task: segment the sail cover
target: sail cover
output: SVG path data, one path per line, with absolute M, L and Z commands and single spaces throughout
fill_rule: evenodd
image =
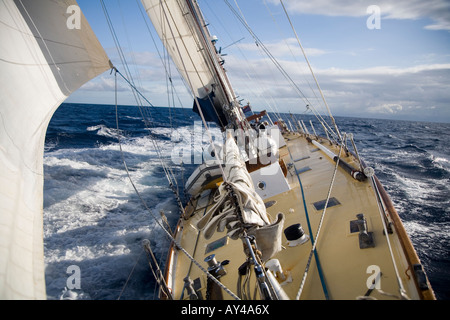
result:
M 203 230 L 205 238 L 208 239 L 217 231 L 221 232 L 227 229 L 227 235 L 232 239 L 237 239 L 242 237 L 244 231 L 249 235 L 255 235 L 258 248 L 262 253 L 262 260 L 266 261 L 272 257 L 275 253 L 281 250 L 281 235 L 284 222 L 284 215 L 280 213 L 272 224 L 267 214 L 265 204 L 259 195 L 255 192 L 252 180 L 240 155 L 239 149 L 232 136 L 228 134 L 227 140 L 224 146 L 225 166 L 224 172 L 226 180 L 219 188 L 219 194 L 215 199 L 215 203 L 207 213 L 201 218 L 197 224 L 198 229 Z M 240 211 L 239 214 L 230 198 L 229 186 L 236 196 Z
M 110 68 L 109 60 L 82 13 L 75 0 L 0 0 L 0 211 L 0 299 L 46 299 L 44 272 L 43 239 L 43 159 L 45 136 L 48 124 L 55 110 L 70 94 L 86 82 Z
M 210 42 L 212 38 L 206 28 L 200 12 L 195 2 L 191 0 L 142 0 L 143 5 L 159 36 L 177 68 L 197 100 L 194 104 L 194 111 L 198 112 L 199 106 L 204 112 L 206 121 L 214 121 L 221 127 L 225 127 L 227 122 L 223 109 L 224 105 L 228 106 L 234 94 L 224 71 L 220 64 L 214 47 Z

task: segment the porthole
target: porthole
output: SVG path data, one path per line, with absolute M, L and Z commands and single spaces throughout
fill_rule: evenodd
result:
M 259 181 L 257 185 L 257 187 L 261 190 L 265 190 L 266 188 L 266 183 L 263 181 Z

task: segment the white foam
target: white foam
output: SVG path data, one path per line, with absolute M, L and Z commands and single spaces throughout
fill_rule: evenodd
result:
M 117 298 L 120 290 L 120 283 L 124 283 L 142 251 L 141 241 L 145 238 L 151 238 L 155 253 L 160 257 L 167 249 L 169 243 L 164 232 L 155 227 L 154 219 L 143 207 L 129 181 L 118 151 L 118 144 L 112 144 L 93 149 L 61 149 L 46 153 L 44 160 L 45 167 L 44 218 L 45 261 L 48 267 L 46 272 L 47 292 L 50 299 L 68 298 L 70 299 L 99 298 L 84 288 L 97 288 L 110 298 Z M 168 217 L 179 214 L 167 186 L 167 180 L 160 182 L 160 175 L 153 177 L 152 173 L 160 166 L 152 143 L 149 138 L 137 138 L 124 141 L 123 147 L 126 160 L 130 162 L 130 173 L 137 188 L 143 194 L 148 205 L 160 220 L 158 211 L 163 209 Z M 66 272 L 66 267 L 73 264 L 80 266 L 82 277 L 82 290 L 78 292 L 67 290 L 65 281 L 69 276 Z M 141 259 L 141 274 L 135 276 L 149 278 L 150 272 L 146 259 Z M 164 145 L 163 153 L 170 154 L 170 146 Z M 158 194 L 167 193 L 167 198 L 157 199 Z M 116 284 L 114 288 L 106 286 L 112 282 Z
M 104 125 L 98 125 L 94 126 L 91 126 L 85 129 L 88 131 L 97 131 L 97 135 L 106 137 L 111 138 L 116 138 L 123 135 L 123 131 L 122 130 L 118 130 L 114 128 L 110 128 Z
M 449 160 L 446 158 L 438 156 L 432 156 L 432 160 L 433 164 L 437 166 L 439 168 L 443 169 L 447 171 L 450 171 L 450 160 Z
M 416 248 L 421 251 L 421 256 L 433 256 L 439 258 L 447 254 L 448 246 L 450 239 L 450 225 L 446 223 L 433 222 L 428 224 L 424 222 L 412 221 L 408 221 L 403 223 Z M 431 248 L 433 250 L 427 250 Z

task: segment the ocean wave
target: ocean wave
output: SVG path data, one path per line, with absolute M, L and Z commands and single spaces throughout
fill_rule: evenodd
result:
M 114 128 L 110 128 L 105 125 L 98 125 L 94 126 L 91 126 L 86 128 L 87 131 L 97 131 L 97 135 L 109 138 L 119 138 L 123 137 L 123 130 L 118 129 Z
M 427 153 L 429 152 L 425 149 L 413 144 L 408 144 L 406 145 L 402 145 L 395 148 L 394 149 L 410 153 L 408 152 L 421 153 Z
M 410 236 L 415 240 L 416 246 L 416 250 L 418 250 L 423 259 L 432 260 L 440 260 L 445 261 L 445 257 L 450 255 L 450 223 L 431 223 L 412 221 L 406 221 L 404 224 L 406 230 Z
M 446 158 L 438 156 L 431 155 L 431 159 L 433 164 L 434 165 L 438 168 L 442 169 L 449 173 L 450 173 L 450 160 Z
M 146 211 L 131 185 L 119 156 L 115 160 L 109 159 L 110 150 L 92 149 L 65 150 L 53 151 L 45 157 L 46 172 L 44 212 L 44 232 L 47 292 L 49 299 L 71 298 L 78 299 L 117 299 L 121 289 L 133 267 L 142 249 L 141 241 L 147 238 L 151 239 L 158 257 L 162 255 L 169 243 L 164 234 L 157 228 L 152 216 Z M 131 173 L 134 183 L 152 210 L 159 218 L 159 209 L 164 211 L 173 224 L 179 214 L 166 181 L 160 181 L 161 177 L 154 177 L 152 173 L 158 165 L 151 162 L 145 162 Z M 123 297 L 135 297 L 151 299 L 152 289 L 146 279 L 149 271 L 143 262 L 135 271 L 134 278 L 143 282 L 133 286 L 131 292 L 127 292 Z M 82 273 L 82 292 L 67 292 L 65 281 L 69 275 L 65 271 L 69 265 L 79 266 Z M 102 158 L 93 164 L 92 153 L 104 154 Z M 120 165 L 111 166 L 116 160 Z
M 159 121 L 150 129 L 146 129 L 137 112 L 120 117 L 120 130 L 115 129 L 114 107 L 93 108 L 88 112 L 85 107 L 64 109 L 63 105 L 60 115 L 75 114 L 69 122 L 51 121 L 44 162 L 45 169 L 44 202 L 44 231 L 47 293 L 50 299 L 68 298 L 79 299 L 117 299 L 133 269 L 133 275 L 123 294 L 122 299 L 153 299 L 154 282 L 150 278 L 148 264 L 142 253 L 142 239 L 150 239 L 157 259 L 163 262 L 170 242 L 149 212 L 145 210 L 125 171 L 122 156 L 128 167 L 131 178 L 153 213 L 159 218 L 159 210 L 164 211 L 171 225 L 175 226 L 179 216 L 178 208 L 160 164 L 160 155 L 173 170 L 180 184 L 188 178 L 191 168 L 176 166 L 170 158 L 174 148 L 185 146 L 189 149 L 197 137 L 191 135 L 199 118 L 185 115 L 181 112 L 174 113 L 174 129 L 169 126 L 170 121 L 167 110 L 159 108 L 153 118 Z M 366 119 L 359 120 L 340 118 L 340 129 L 355 133 L 361 155 L 368 165 L 374 167 L 377 175 L 391 197 L 420 256 L 434 289 L 444 293 L 448 291 L 450 205 L 449 186 L 450 169 L 448 139 L 449 125 L 432 126 L 428 129 L 412 123 Z M 66 270 L 69 265 L 78 265 L 82 273 L 82 291 L 65 290 L 68 275 Z M 221 137 L 220 129 L 212 128 L 213 136 Z M 206 135 L 201 140 L 205 145 L 209 141 Z M 77 115 L 84 111 L 83 122 Z M 124 108 L 131 112 L 136 108 Z M 155 144 L 159 147 L 159 152 L 155 151 Z

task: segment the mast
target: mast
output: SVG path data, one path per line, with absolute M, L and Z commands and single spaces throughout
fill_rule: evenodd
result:
M 196 0 L 142 0 L 142 3 L 160 38 L 178 69 L 194 96 L 194 105 L 193 110 L 198 113 L 200 108 L 206 120 L 216 122 L 223 130 L 229 125 L 235 125 L 243 119 L 237 104 L 234 92 L 222 65 L 203 16 Z
M 203 41 L 205 50 L 207 51 L 206 57 L 209 59 L 211 66 L 214 70 L 215 75 L 219 81 L 221 87 L 224 92 L 228 104 L 231 104 L 234 99 L 235 95 L 223 68 L 220 64 L 218 58 L 217 52 L 212 40 L 213 38 L 209 32 L 206 22 L 196 0 L 188 0 L 186 1 L 197 24 L 199 32 L 201 35 L 200 39 Z
M 227 103 L 224 107 L 228 114 L 230 121 L 237 127 L 244 125 L 245 121 L 245 117 L 242 112 L 231 84 L 221 61 L 219 59 L 219 55 L 215 46 L 212 40 L 213 38 L 208 30 L 206 22 L 198 4 L 197 0 L 186 0 L 191 7 L 194 16 L 198 23 L 199 29 L 202 34 L 202 39 L 204 40 L 205 46 L 208 50 L 208 58 L 209 58 L 217 76 L 219 83 L 227 98 Z

